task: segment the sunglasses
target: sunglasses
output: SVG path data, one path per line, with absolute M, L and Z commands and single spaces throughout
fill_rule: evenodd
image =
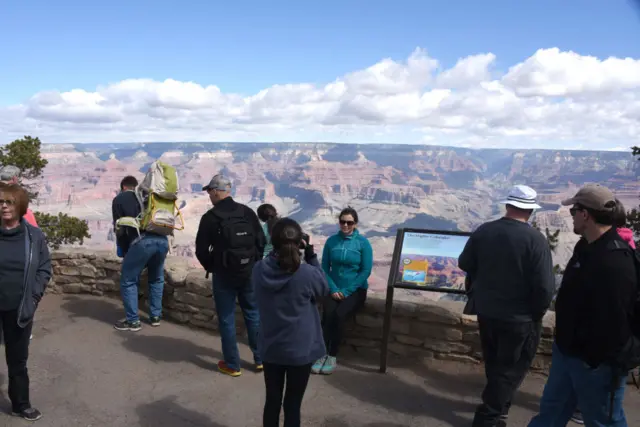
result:
M 4 205 L 5 203 L 8 206 L 13 206 L 15 204 L 15 200 L 8 200 L 0 199 L 0 206 Z
M 352 226 L 356 223 L 353 221 L 352 221 L 339 220 L 340 225 L 343 225 Z
M 576 215 L 578 211 L 579 212 L 584 211 L 585 209 L 581 207 L 571 207 L 569 211 L 572 217 Z

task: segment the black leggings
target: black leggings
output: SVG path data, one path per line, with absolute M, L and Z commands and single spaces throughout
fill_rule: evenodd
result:
M 345 321 L 364 305 L 367 294 L 367 289 L 359 289 L 341 301 L 336 301 L 330 296 L 326 298 L 323 304 L 323 334 L 326 347 L 330 356 L 336 357 L 342 340 L 344 325 Z
M 279 427 L 280 411 L 282 406 L 284 409 L 284 427 L 299 427 L 301 424 L 301 405 L 311 372 L 311 364 L 299 366 L 293 366 L 264 363 L 264 376 L 266 388 L 266 400 L 263 413 L 263 427 Z M 286 389 L 283 403 L 283 391 L 285 387 L 285 378 L 286 380 Z

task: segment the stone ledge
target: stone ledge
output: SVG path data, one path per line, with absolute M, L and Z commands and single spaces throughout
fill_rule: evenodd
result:
M 476 364 L 481 362 L 481 351 L 476 318 L 463 314 L 464 303 L 455 301 L 441 301 L 437 302 L 413 301 L 397 291 L 394 301 L 389 348 L 389 353 L 404 358 L 449 360 Z M 163 298 L 164 316 L 172 321 L 189 326 L 211 330 L 217 330 L 217 318 L 212 298 L 211 279 L 206 279 L 204 269 L 193 267 L 186 258 L 168 256 L 165 265 L 165 289 Z M 61 294 L 82 294 L 119 296 L 119 281 L 121 260 L 109 251 L 90 251 L 75 248 L 58 250 L 52 253 L 52 259 L 54 276 L 46 292 Z M 359 353 L 379 353 L 381 342 L 385 303 L 385 295 L 369 292 L 365 306 L 348 325 L 345 331 L 345 343 Z M 547 373 L 549 369 L 555 312 L 548 312 L 543 321 L 543 337 L 531 369 Z M 241 312 L 238 307 L 236 314 L 237 333 L 244 336 L 245 330 Z M 140 291 L 144 296 L 147 292 L 146 276 L 143 272 Z

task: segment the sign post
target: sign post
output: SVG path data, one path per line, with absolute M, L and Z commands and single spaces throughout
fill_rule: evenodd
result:
M 385 373 L 387 366 L 388 345 L 391 328 L 394 292 L 395 288 L 463 295 L 467 294 L 464 288 L 465 273 L 457 267 L 457 259 L 464 248 L 471 233 L 465 232 L 443 231 L 420 229 L 408 229 L 402 228 L 397 231 L 391 265 L 388 277 L 379 373 Z

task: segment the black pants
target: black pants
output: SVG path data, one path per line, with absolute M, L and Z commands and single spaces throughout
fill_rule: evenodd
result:
M 29 379 L 27 367 L 28 352 L 32 327 L 32 323 L 30 323 L 24 328 L 20 328 L 17 324 L 17 310 L 0 311 L 0 320 L 5 348 L 6 361 L 8 369 L 8 392 L 13 412 L 20 412 L 31 407 L 29 393 Z
M 263 413 L 263 427 L 279 427 L 280 408 L 284 407 L 284 427 L 299 427 L 301 424 L 301 405 L 311 372 L 311 364 L 299 366 L 292 366 L 264 363 L 264 376 L 266 388 L 266 400 Z M 283 391 L 286 383 L 286 389 L 283 403 Z
M 324 341 L 329 355 L 336 357 L 342 340 L 344 325 L 345 321 L 364 305 L 367 294 L 367 289 L 359 289 L 343 300 L 337 301 L 330 296 L 326 298 L 323 304 L 323 317 L 322 321 Z
M 541 329 L 541 322 L 507 322 L 484 318 L 478 315 L 478 321 L 487 381 L 486 386 L 482 394 L 482 404 L 477 408 L 473 422 L 472 427 L 506 426 L 506 420 L 514 393 L 520 386 L 528 372 L 535 356 L 540 339 Z

